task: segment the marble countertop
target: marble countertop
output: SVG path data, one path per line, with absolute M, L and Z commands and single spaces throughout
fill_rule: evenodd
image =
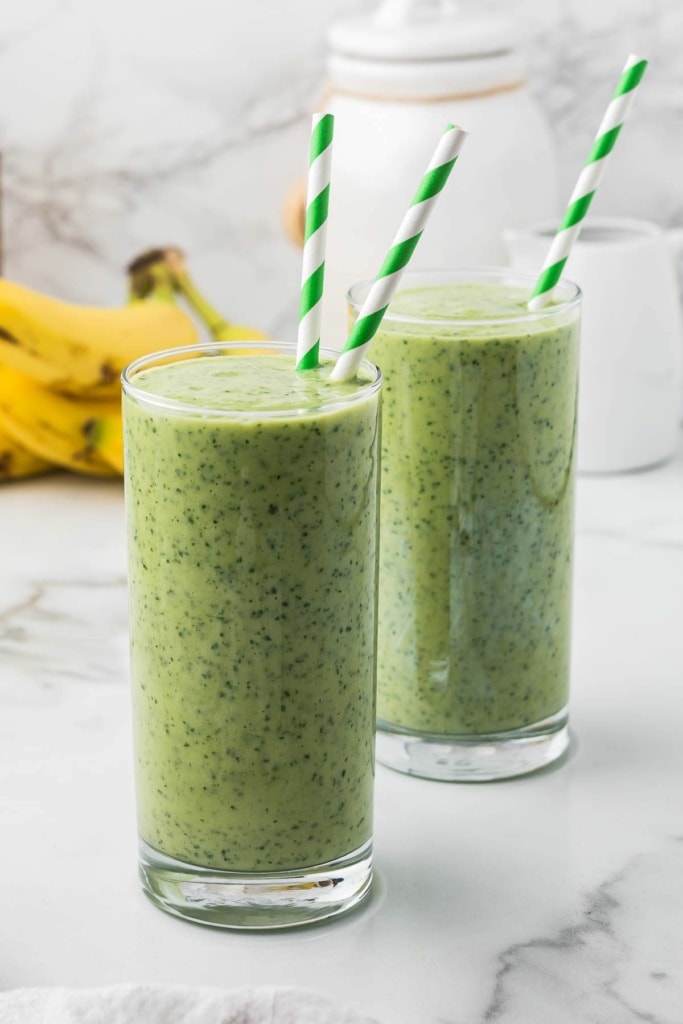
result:
M 0 990 L 29 985 L 97 985 L 140 981 L 229 987 L 262 983 L 311 987 L 386 1024 L 636 1024 L 681 1024 L 683 1007 L 683 447 L 673 463 L 644 473 L 579 480 L 571 753 L 564 765 L 524 779 L 489 785 L 437 784 L 378 769 L 376 797 L 376 886 L 368 906 L 344 919 L 302 931 L 252 935 L 208 930 L 166 916 L 148 903 L 138 888 L 130 742 L 122 485 L 63 476 L 3 486 L 0 496 Z

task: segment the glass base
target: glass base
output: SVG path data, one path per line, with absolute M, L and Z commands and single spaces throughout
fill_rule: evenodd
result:
M 435 780 L 473 782 L 498 780 L 523 775 L 537 770 L 555 761 L 563 755 L 569 746 L 568 716 L 566 707 L 552 716 L 522 729 L 477 736 L 436 734 L 413 732 L 378 720 L 376 755 L 378 761 L 388 767 L 406 774 Z
M 144 892 L 160 908 L 173 915 L 196 922 L 220 928 L 263 930 L 293 927 L 323 920 L 346 912 L 357 906 L 370 891 L 372 876 L 372 845 L 370 840 L 361 848 L 337 860 L 296 871 L 265 873 L 230 872 L 199 867 L 168 857 L 141 841 L 139 869 Z

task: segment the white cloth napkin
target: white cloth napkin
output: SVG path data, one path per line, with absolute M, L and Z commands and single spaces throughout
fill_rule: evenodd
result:
M 217 989 L 139 985 L 119 985 L 114 987 L 82 989 L 56 988 L 26 988 L 0 993 L 0 1024 L 379 1024 L 375 1021 L 332 1003 L 315 992 L 300 989 L 263 987 L 222 991 Z

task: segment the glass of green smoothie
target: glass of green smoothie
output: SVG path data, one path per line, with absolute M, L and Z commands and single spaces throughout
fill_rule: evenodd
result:
M 134 740 L 142 886 L 153 902 L 173 914 L 219 927 L 276 928 L 307 923 L 344 912 L 359 903 L 370 889 L 374 763 L 380 371 L 366 361 L 352 381 L 335 385 L 328 380 L 335 354 L 322 351 L 319 368 L 296 373 L 293 344 L 241 342 L 160 352 L 132 363 L 124 373 L 123 390 Z
M 372 344 L 372 355 L 384 372 L 382 448 L 378 652 L 378 761 L 401 771 L 437 780 L 490 780 L 528 773 L 559 758 L 567 748 L 574 491 L 580 292 L 565 280 L 555 288 L 553 304 L 534 314 L 526 306 L 536 279 L 503 269 L 409 272 L 394 296 Z M 351 315 L 357 314 L 370 286 L 360 283 L 349 292 Z

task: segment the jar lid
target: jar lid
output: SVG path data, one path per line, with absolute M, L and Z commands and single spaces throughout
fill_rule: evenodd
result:
M 467 58 L 507 53 L 516 48 L 517 38 L 512 22 L 504 17 L 473 15 L 451 0 L 385 0 L 373 14 L 353 16 L 334 23 L 328 33 L 328 46 L 333 53 L 366 59 L 422 61 Z

